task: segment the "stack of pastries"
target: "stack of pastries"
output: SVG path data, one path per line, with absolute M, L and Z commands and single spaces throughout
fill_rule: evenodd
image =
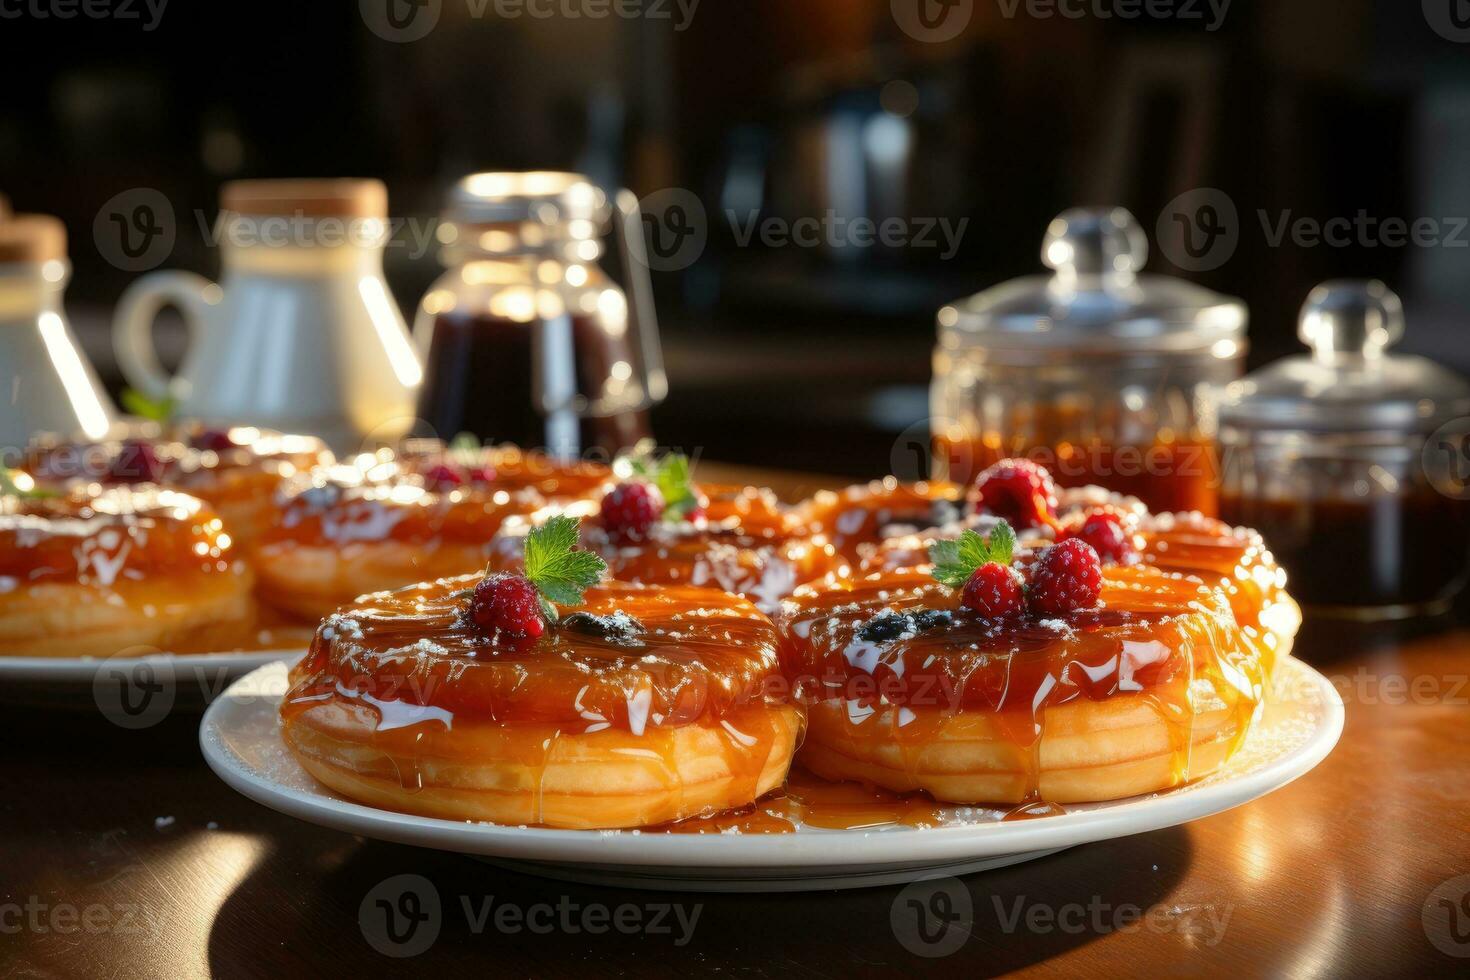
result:
M 598 489 L 504 517 L 477 572 L 359 597 L 325 619 L 282 704 L 282 736 L 308 770 L 331 789 L 376 806 L 445 818 L 581 829 L 643 827 L 747 808 L 784 781 L 794 763 L 818 777 L 963 804 L 1058 804 L 1115 799 L 1174 787 L 1216 771 L 1240 745 L 1262 709 L 1271 673 L 1288 652 L 1300 618 L 1279 569 L 1257 534 L 1194 514 L 1151 514 L 1140 502 L 1093 487 L 1058 492 L 1045 471 L 1022 460 L 1003 460 L 968 487 L 884 480 L 782 507 L 765 491 L 695 485 L 679 457 L 620 461 Z
M 785 505 L 766 489 L 696 484 L 684 457 L 641 450 L 604 467 L 515 450 L 415 443 L 338 462 L 315 440 L 252 430 L 172 425 L 100 444 L 39 440 L 0 492 L 0 654 L 60 656 L 236 649 L 283 622 L 315 631 L 281 708 L 283 738 L 307 770 L 336 792 L 376 806 L 439 817 L 568 828 L 646 827 L 736 810 L 781 787 L 794 763 L 818 777 L 963 804 L 1063 804 L 1121 798 L 1180 785 L 1216 771 L 1248 735 L 1301 618 L 1261 537 L 1198 514 L 1151 514 L 1139 501 L 1094 487 L 1058 491 L 1046 471 L 1022 459 L 997 462 L 970 486 L 881 480 Z

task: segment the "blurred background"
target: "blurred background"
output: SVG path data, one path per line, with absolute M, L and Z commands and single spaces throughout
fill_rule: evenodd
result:
M 1152 238 L 1170 200 L 1196 188 L 1220 188 L 1239 210 L 1239 240 L 1214 269 L 1182 271 L 1154 241 L 1147 269 L 1184 276 L 1249 303 L 1252 367 L 1296 349 L 1295 314 L 1312 284 L 1336 276 L 1379 276 L 1404 295 L 1409 331 L 1401 347 L 1470 371 L 1460 308 L 1470 294 L 1470 162 L 1470 51 L 1448 0 L 1443 17 L 1406 0 L 1293 0 L 1177 3 L 1167 16 L 1106 17 L 1075 3 L 1072 17 L 1024 0 L 760 0 L 646 1 L 627 17 L 614 4 L 367 0 L 271 9 L 221 4 L 134 6 L 137 19 L 7 15 L 1 27 L 0 188 L 17 210 L 52 212 L 68 225 L 75 276 L 66 301 L 78 334 L 110 389 L 121 387 L 107 334 L 113 303 L 136 275 L 107 260 L 93 230 L 103 203 L 132 188 L 157 188 L 176 210 L 177 238 L 158 266 L 218 275 L 218 251 L 207 243 L 221 182 L 240 177 L 373 176 L 388 183 L 390 216 L 432 219 L 454 181 L 475 170 L 570 169 L 642 195 L 683 187 L 709 215 L 707 244 L 689 265 L 653 274 L 671 386 L 652 423 L 661 443 L 700 448 L 708 458 L 858 475 L 886 473 L 896 435 L 924 417 L 937 310 L 946 302 L 1040 267 L 1040 238 L 1053 215 L 1076 204 L 1124 204 Z M 904 218 L 913 242 L 802 246 L 741 239 L 747 216 Z M 389 248 L 387 275 L 402 309 L 411 312 L 441 269 L 433 249 Z M 1433 240 L 1416 245 L 1364 230 L 1360 219 L 1435 220 Z M 1332 243 L 1276 234 L 1296 219 L 1358 221 L 1358 230 Z M 181 349 L 181 329 L 160 325 L 165 351 Z

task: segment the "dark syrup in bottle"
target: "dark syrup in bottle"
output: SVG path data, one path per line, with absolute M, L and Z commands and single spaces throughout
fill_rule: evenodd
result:
M 1221 500 L 1222 517 L 1230 523 L 1256 528 L 1288 575 L 1288 589 L 1302 604 L 1320 607 L 1428 607 L 1450 597 L 1464 581 L 1470 556 L 1470 504 L 1421 488 L 1400 496 L 1384 495 L 1362 500 L 1260 500 L 1227 493 Z
M 571 348 L 563 357 L 575 359 L 575 365 L 559 364 L 560 369 L 574 371 L 578 392 L 598 392 L 617 361 L 633 362 L 625 339 L 607 334 L 598 316 L 564 314 L 550 321 L 518 321 L 483 313 L 447 312 L 435 317 L 417 413 L 443 439 L 468 431 L 485 442 L 511 442 L 526 448 L 548 448 L 556 452 L 613 454 L 650 435 L 646 411 L 631 411 L 604 418 L 584 418 L 566 421 L 580 444 L 568 447 L 568 432 L 548 430 L 548 419 L 540 412 L 533 393 L 534 349 L 532 340 L 538 330 L 571 335 Z

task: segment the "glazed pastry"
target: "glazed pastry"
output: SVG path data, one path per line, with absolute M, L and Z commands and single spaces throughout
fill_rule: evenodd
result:
M 654 482 L 631 478 L 610 486 L 595 506 L 596 516 L 583 527 L 582 544 L 605 559 L 614 580 L 647 585 L 689 585 L 718 588 L 752 600 L 761 610 L 771 614 L 801 584 L 828 574 L 836 562 L 834 550 L 822 537 L 810 535 L 778 507 L 768 493 L 755 489 L 716 488 L 709 492 L 689 481 L 687 466 L 680 456 L 667 458 L 676 474 L 653 477 Z M 491 571 L 517 570 L 521 567 L 527 535 L 551 513 L 507 520 L 491 547 L 488 566 Z M 575 516 L 592 510 L 584 507 Z
M 953 484 L 938 482 L 903 483 L 890 476 L 886 479 L 848 487 L 840 491 L 821 491 L 796 508 L 796 520 L 811 533 L 823 536 L 839 554 L 854 565 L 889 534 L 892 527 L 926 528 L 945 524 L 961 515 L 961 489 Z
M 235 549 L 219 518 L 196 498 L 155 487 L 117 487 L 96 493 L 81 485 L 57 495 L 40 495 L 10 486 L 12 492 L 0 493 L 0 656 L 93 657 L 164 652 L 202 652 L 232 648 L 253 632 L 252 576 L 235 557 Z
M 405 472 L 396 464 L 387 462 L 365 472 L 345 465 L 319 470 L 289 482 L 279 491 L 274 521 L 261 536 L 254 551 L 261 599 L 274 608 L 303 619 L 318 620 L 359 595 L 471 572 L 485 567 L 489 543 L 506 517 L 531 514 L 547 506 L 547 501 L 536 489 L 505 490 L 490 484 L 427 484 L 425 476 Z
M 281 711 L 284 740 L 309 773 L 338 793 L 373 806 L 441 818 L 580 829 L 637 827 L 702 815 L 749 803 L 784 782 L 803 719 L 780 680 L 777 630 L 750 602 L 715 590 L 681 586 L 654 589 L 612 582 L 586 588 L 544 582 L 539 573 L 549 566 L 539 536 L 572 528 L 561 549 L 575 539 L 575 522 L 560 518 L 535 533 L 531 576 L 467 576 L 369 596 L 325 619 L 307 657 L 296 666 Z M 541 614 L 550 593 L 561 601 L 555 622 Z
M 1138 563 L 1100 568 L 1094 551 L 1076 540 L 1037 555 L 1020 552 L 1014 565 L 990 562 L 991 582 L 978 567 L 961 588 L 942 584 L 922 569 L 884 572 L 799 590 L 783 609 L 788 678 L 808 696 L 809 728 L 799 761 L 827 779 L 861 780 L 892 791 L 926 790 L 939 800 L 965 803 L 1076 802 L 1108 800 L 1165 789 L 1208 774 L 1220 766 L 1243 740 L 1264 696 L 1267 667 L 1256 644 L 1246 641 L 1224 594 L 1200 581 Z M 1091 561 L 1092 591 L 1079 598 L 1068 591 L 1082 588 L 1081 558 Z
M 250 427 L 212 428 L 199 423 L 174 424 L 165 429 L 151 423 L 132 426 L 119 439 L 94 443 L 79 443 L 42 437 L 30 447 L 28 468 L 43 486 L 62 486 L 76 482 L 110 485 L 156 484 L 201 498 L 220 516 L 237 547 L 251 545 L 273 518 L 272 494 L 284 480 L 333 460 L 324 443 L 313 437 L 284 434 Z

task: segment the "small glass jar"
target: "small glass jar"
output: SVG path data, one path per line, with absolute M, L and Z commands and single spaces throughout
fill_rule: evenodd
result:
M 1292 594 L 1316 613 L 1368 620 L 1400 618 L 1443 610 L 1464 583 L 1470 552 L 1470 506 L 1455 488 L 1437 486 L 1436 469 L 1446 439 L 1461 453 L 1470 409 L 1470 384 L 1453 372 L 1425 358 L 1389 352 L 1405 330 L 1401 303 L 1395 294 L 1378 281 L 1332 281 L 1314 288 L 1301 311 L 1298 333 L 1312 353 L 1284 358 L 1232 385 L 1220 408 L 1222 452 L 1222 517 L 1259 529 L 1288 575 Z
M 418 415 L 442 438 L 467 432 L 485 440 L 546 449 L 559 456 L 610 455 L 649 436 L 647 413 L 667 392 L 646 266 L 638 264 L 641 230 L 637 199 L 624 190 L 612 198 L 576 173 L 476 173 L 459 182 L 450 195 L 440 237 L 445 272 L 422 299 L 414 330 L 425 368 Z M 613 219 L 634 304 L 597 264 L 603 253 L 602 235 Z
M 71 330 L 63 305 L 63 294 L 70 276 L 65 229 L 61 221 L 51 216 L 22 214 L 0 221 L 0 362 L 8 376 L 0 403 L 0 466 L 17 466 L 32 435 L 38 431 L 78 433 L 93 439 L 103 438 L 114 425 L 115 409 Z
M 1247 314 L 1243 303 L 1179 279 L 1141 274 L 1148 242 L 1131 214 L 1122 208 L 1068 210 L 1050 223 L 1042 246 L 1042 259 L 1055 273 L 1010 281 L 940 309 L 931 399 L 936 477 L 964 482 L 1001 457 L 1027 456 L 1049 467 L 1060 485 L 1098 483 L 1139 497 L 1156 510 L 1195 510 L 1215 514 L 1217 479 L 1213 406 L 1222 387 L 1243 373 Z

